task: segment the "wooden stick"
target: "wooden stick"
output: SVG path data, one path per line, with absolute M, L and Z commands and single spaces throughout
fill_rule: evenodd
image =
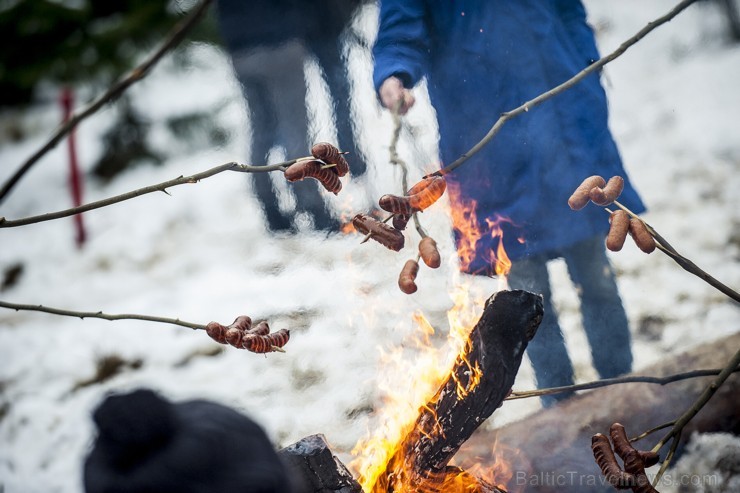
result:
M 225 171 L 232 171 L 254 173 L 261 172 L 282 171 L 297 160 L 288 161 L 267 166 L 242 165 L 235 162 L 230 162 L 190 176 L 183 176 L 154 185 L 145 187 L 112 197 L 80 206 L 55 212 L 13 220 L 0 217 L 0 228 L 15 227 L 62 218 L 104 207 L 154 192 L 163 192 L 169 195 L 167 188 L 185 184 L 193 184 Z

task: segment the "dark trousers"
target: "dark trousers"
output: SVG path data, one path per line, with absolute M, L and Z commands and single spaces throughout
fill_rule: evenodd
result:
M 613 270 L 606 255 L 603 238 L 597 237 L 579 243 L 562 251 L 561 255 L 565 260 L 569 274 L 579 294 L 583 326 L 589 342 L 594 366 L 601 378 L 614 377 L 631 371 L 632 359 L 628 321 L 619 295 Z M 573 369 L 556 313 L 551 300 L 551 291 L 547 267 L 547 257 L 542 255 L 524 258 L 513 263 L 508 279 L 511 289 L 523 289 L 542 294 L 544 299 L 544 316 L 536 335 L 530 343 L 527 352 L 533 366 L 538 388 L 547 388 L 574 384 Z M 559 400 L 569 397 L 572 393 L 562 393 L 541 397 L 544 406 L 548 406 Z

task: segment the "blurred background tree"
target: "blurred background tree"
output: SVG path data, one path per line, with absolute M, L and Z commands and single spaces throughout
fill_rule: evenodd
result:
M 0 0 L 0 43 L 4 48 L 0 52 L 0 108 L 24 109 L 35 103 L 49 103 L 48 93 L 66 87 L 91 89 L 95 92 L 103 91 L 132 68 L 159 43 L 195 2 L 183 0 Z M 147 120 L 131 103 L 125 94 L 121 99 L 116 123 L 103 135 L 106 151 L 94 166 L 94 173 L 103 178 L 110 178 L 134 162 L 142 160 L 160 162 L 163 158 L 148 145 L 146 140 Z M 215 21 L 209 14 L 187 35 L 190 41 L 219 43 Z

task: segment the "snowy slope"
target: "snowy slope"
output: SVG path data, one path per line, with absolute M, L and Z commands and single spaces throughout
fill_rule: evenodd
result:
M 0 311 L 0 491 L 69 493 L 81 491 L 81 464 L 92 437 L 90 412 L 107 392 L 148 386 L 174 399 L 203 397 L 226 403 L 256 418 L 280 447 L 312 433 L 323 433 L 342 458 L 373 423 L 369 411 L 380 404 L 380 349 L 399 345 L 415 330 L 411 314 L 419 309 L 443 331 L 444 312 L 452 304 L 447 293 L 459 283 L 444 204 L 436 205 L 422 216 L 447 260 L 439 271 L 421 270 L 416 295 L 404 296 L 396 287 L 397 272 L 414 253 L 417 238 L 410 232 L 405 250 L 397 255 L 372 242 L 360 246 L 359 236 L 303 234 L 289 238 L 268 236 L 244 175 L 223 173 L 198 184 L 171 188 L 171 197 L 157 193 L 85 214 L 91 240 L 81 252 L 74 248 L 71 218 L 0 231 L 0 270 L 20 261 L 26 269 L 17 285 L 0 293 L 0 300 L 72 309 L 175 317 L 203 324 L 213 320 L 228 324 L 239 314 L 268 319 L 273 329 L 292 329 L 287 353 L 261 356 L 229 348 L 222 350 L 203 333 L 154 323 L 67 318 L 32 312 Z M 693 7 L 639 43 L 606 69 L 614 132 L 630 175 L 651 210 L 644 217 L 679 250 L 729 286 L 740 287 L 740 136 L 736 122 L 740 114 L 740 46 L 725 42 L 723 20 L 712 5 Z M 636 370 L 672 352 L 740 330 L 740 310 L 726 298 L 658 252 L 647 257 L 630 244 L 613 258 L 633 331 Z M 209 47 L 199 47 L 189 72 L 176 74 L 165 64 L 133 89 L 134 103 L 156 121 L 167 115 L 225 102 L 217 117 L 234 135 L 224 148 L 188 152 L 175 148 L 161 128 L 153 127 L 153 142 L 174 152 L 162 167 L 136 167 L 108 185 L 87 182 L 86 200 L 92 201 L 239 159 L 245 154 L 248 124 L 226 57 Z M 398 176 L 387 160 L 392 121 L 377 105 L 369 81 L 369 56 L 354 45 L 349 51 L 356 80 L 355 104 L 363 124 L 362 141 L 373 166 L 367 177 L 351 183 L 332 203 L 339 214 L 359 212 L 382 193 L 399 191 Z M 62 145 L 39 162 L 0 209 L 0 215 L 12 219 L 69 207 L 66 189 L 66 154 Z M 672 0 L 604 2 L 587 1 L 603 54 L 611 51 L 649 21 L 672 8 Z M 594 379 L 588 347 L 580 326 L 576 297 L 562 263 L 552 264 L 555 296 L 579 381 Z M 429 106 L 421 104 L 408 115 L 401 152 L 414 167 L 412 181 L 434 160 L 435 128 Z M 0 146 L 0 182 L 52 132 L 59 117 L 52 107 L 24 117 L 23 126 L 36 130 L 28 140 Z M 78 132 L 79 152 L 87 169 L 101 151 L 98 139 L 112 118 L 104 111 L 82 124 Z M 112 354 L 139 364 L 100 384 L 75 387 L 95 374 L 96 360 Z M 539 407 L 535 399 L 508 402 L 486 426 L 503 424 Z M 316 66 L 308 65 L 313 78 L 310 103 L 315 114 L 327 113 Z M 356 27 L 361 34 L 373 36 L 375 10 L 369 7 Z M 471 290 L 486 295 L 498 288 L 495 279 L 473 279 Z M 332 140 L 333 126 L 323 119 L 315 128 L 316 140 Z M 533 387 L 530 367 L 523 364 L 517 383 L 519 390 Z M 442 345 L 444 333 L 432 341 Z

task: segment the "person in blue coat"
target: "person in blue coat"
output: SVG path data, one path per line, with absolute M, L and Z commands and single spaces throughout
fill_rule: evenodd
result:
M 477 218 L 480 225 L 499 215 L 509 219 L 503 223 L 505 249 L 513 263 L 508 279 L 510 286 L 544 294 L 545 317 L 528 350 L 539 388 L 573 384 L 573 368 L 551 299 L 547 261 L 563 257 L 580 296 L 583 325 L 590 343 L 594 366 L 603 379 L 631 371 L 630 329 L 603 241 L 609 226 L 604 209 L 592 206 L 575 213 L 567 204 L 568 198 L 584 178 L 593 175 L 625 177 L 625 188 L 619 200 L 638 214 L 645 208 L 627 176 L 608 126 L 607 99 L 597 74 L 592 74 L 574 87 L 508 121 L 490 143 L 446 179 L 458 185 L 464 197 L 477 201 Z M 592 28 L 587 24 L 585 8 L 579 0 L 381 0 L 378 35 L 374 47 L 374 84 L 382 104 L 405 113 L 415 101 L 410 90 L 426 76 L 429 95 L 438 117 L 441 159 L 448 164 L 473 147 L 487 132 L 501 113 L 515 108 L 572 77 L 599 58 Z M 472 274 L 491 275 L 491 260 L 499 241 L 485 234 L 477 244 L 476 258 L 465 270 Z M 542 399 L 545 406 L 569 394 L 559 394 Z

